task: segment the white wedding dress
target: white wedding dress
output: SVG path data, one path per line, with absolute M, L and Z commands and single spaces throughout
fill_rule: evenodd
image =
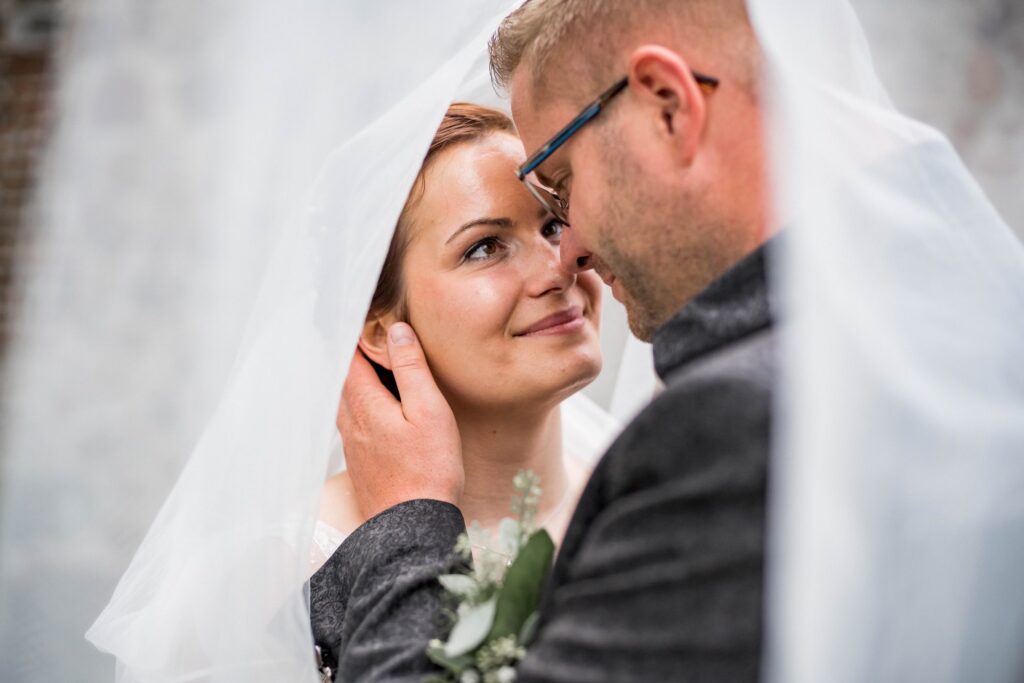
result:
M 311 576 L 319 570 L 342 544 L 348 535 L 319 519 L 315 523 L 313 535 L 313 542 L 310 552 L 310 568 L 309 575 Z

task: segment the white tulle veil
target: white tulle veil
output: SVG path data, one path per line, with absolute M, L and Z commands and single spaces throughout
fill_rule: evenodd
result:
M 395 221 L 434 130 L 452 99 L 496 104 L 487 76 L 484 42 L 515 1 L 447 0 L 429 3 L 217 2 L 202 10 L 188 3 L 99 0 L 79 8 L 62 59 L 57 128 L 45 167 L 31 284 L 6 381 L 0 548 L 0 673 L 5 680 L 110 680 L 108 671 L 70 646 L 103 606 L 146 521 L 156 518 L 88 638 L 116 658 L 123 683 L 315 681 L 304 586 L 320 483 L 339 462 L 333 411 Z M 861 28 L 847 0 L 748 0 L 766 56 L 769 126 L 777 209 L 788 234 L 770 263 L 780 316 L 781 385 L 771 479 L 766 676 L 780 682 L 1020 680 L 1024 595 L 1016 578 L 1024 557 L 1024 364 L 1019 362 L 1024 315 L 1024 254 L 941 134 L 897 112 L 877 79 Z M 621 310 L 605 302 L 606 369 L 588 393 L 564 405 L 566 444 L 590 454 L 651 395 L 650 353 L 627 339 Z
M 230 376 L 196 448 L 105 609 L 86 637 L 118 660 L 118 681 L 314 681 L 312 645 L 304 586 L 320 487 L 336 464 L 339 442 L 333 422 L 340 390 L 398 216 L 431 138 L 449 103 L 457 99 L 498 103 L 487 79 L 485 43 L 511 5 L 507 2 L 450 2 L 440 8 L 403 15 L 391 9 L 365 7 L 344 12 L 309 6 L 297 17 L 307 40 L 352 38 L 355 27 L 323 21 L 356 21 L 378 32 L 366 46 L 365 63 L 338 63 L 338 77 L 347 106 L 359 106 L 385 82 L 392 94 L 387 110 L 342 142 L 324 163 L 311 189 L 298 196 L 271 257 Z M 563 430 L 570 452 L 593 460 L 617 431 L 618 420 L 587 398 L 579 395 L 566 403 Z M 373 64 L 374 54 L 393 52 L 434 65 L 407 73 L 402 62 Z M 620 383 L 634 393 L 653 390 L 649 370 Z M 320 138 L 326 149 L 336 143 L 326 126 Z M 618 332 L 620 350 L 626 338 Z
M 1024 250 L 941 133 L 897 111 L 876 74 L 862 27 L 847 0 L 749 0 L 748 7 L 768 57 L 769 132 L 778 213 L 787 233 L 771 270 L 781 312 L 781 387 L 772 465 L 766 675 L 776 682 L 931 681 L 1017 681 L 1024 672 L 1024 595 L 1018 576 L 1024 557 L 1024 448 Z

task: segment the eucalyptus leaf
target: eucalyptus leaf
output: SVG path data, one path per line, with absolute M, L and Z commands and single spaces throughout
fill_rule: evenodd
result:
M 467 654 L 455 657 L 448 656 L 443 647 L 429 647 L 427 651 L 428 658 L 436 664 L 448 670 L 458 674 L 474 663 L 474 659 L 472 655 Z
M 532 534 L 506 573 L 504 583 L 497 596 L 496 610 L 493 619 L 493 625 L 486 637 L 488 641 L 509 635 L 518 635 L 529 617 L 537 610 L 542 588 L 548 576 L 554 555 L 554 544 L 547 532 L 542 529 Z
M 536 633 L 537 625 L 539 621 L 539 611 L 534 611 L 524 622 L 520 630 L 517 638 L 517 642 L 524 647 L 531 643 Z
M 483 642 L 491 630 L 495 617 L 497 602 L 497 597 L 464 610 L 460 606 L 458 619 L 444 648 L 444 654 L 451 658 L 455 658 L 469 653 Z
M 472 595 L 479 590 L 479 586 L 477 582 L 473 577 L 461 574 L 448 574 L 439 576 L 439 580 L 443 587 L 450 592 L 458 596 L 463 597 Z

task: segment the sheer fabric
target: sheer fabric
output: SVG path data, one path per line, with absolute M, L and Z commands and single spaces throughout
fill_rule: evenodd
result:
M 390 11 L 365 8 L 340 14 L 357 23 L 315 26 L 326 10 L 308 5 L 297 13 L 308 30 L 343 41 L 348 33 L 426 19 L 438 32 L 384 34 L 374 50 L 399 49 L 407 60 L 421 45 L 436 65 L 424 74 L 420 65 L 412 75 L 384 68 L 370 73 L 347 70 L 337 73 L 351 102 L 383 80 L 401 95 L 389 110 L 336 148 L 290 218 L 270 261 L 232 373 L 214 412 L 184 470 L 108 604 L 86 637 L 118 659 L 118 681 L 314 681 L 313 651 L 303 584 L 309 572 L 319 491 L 337 448 L 334 415 L 343 380 L 396 220 L 428 144 L 450 100 L 479 91 L 486 73 L 485 45 L 508 3 L 452 3 L 438 17 L 393 17 Z M 579 398 L 567 410 L 566 429 L 573 447 L 594 458 L 616 423 L 603 411 Z
M 1022 675 L 1019 644 L 1024 640 L 1024 594 L 1017 579 L 1024 556 L 1024 368 L 1020 361 L 1024 308 L 1024 249 L 978 187 L 943 134 L 897 112 L 875 74 L 867 41 L 847 0 L 750 0 L 749 6 L 768 58 L 770 125 L 777 207 L 788 234 L 773 273 L 786 325 L 782 340 L 782 388 L 772 482 L 768 673 L 773 681 L 1016 681 Z
M 322 567 L 344 541 L 347 535 L 341 531 L 318 519 L 315 524 L 313 535 L 313 541 L 310 551 L 310 576 Z

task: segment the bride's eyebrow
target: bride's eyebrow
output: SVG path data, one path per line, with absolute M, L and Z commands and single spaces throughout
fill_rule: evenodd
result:
M 448 239 L 445 244 L 447 245 L 465 230 L 482 225 L 488 225 L 499 228 L 506 229 L 514 228 L 515 224 L 511 219 L 506 217 L 496 218 L 485 217 L 472 220 L 460 226 Z

